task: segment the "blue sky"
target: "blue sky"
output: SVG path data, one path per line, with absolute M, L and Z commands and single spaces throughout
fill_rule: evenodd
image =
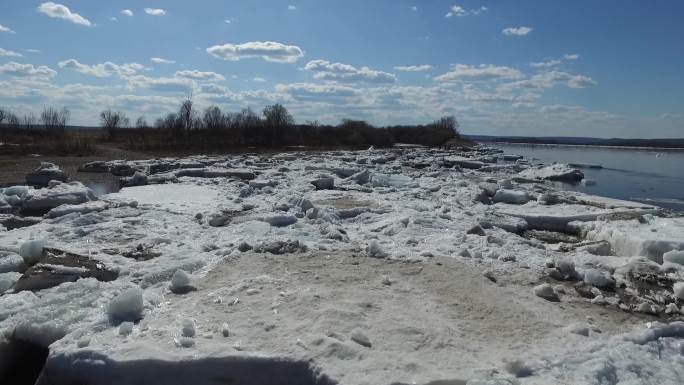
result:
M 109 108 L 125 111 L 133 120 L 142 115 L 150 121 L 173 110 L 189 92 L 200 107 L 215 104 L 231 112 L 247 106 L 257 110 L 274 103 L 283 103 L 300 123 L 313 120 L 333 124 L 345 117 L 363 119 L 378 125 L 427 122 L 449 113 L 456 116 L 466 134 L 599 136 L 604 137 L 684 137 L 684 2 L 613 0 L 534 1 L 300 0 L 277 1 L 257 0 L 114 0 L 110 1 L 74 0 L 39 1 L 3 0 L 0 16 L 0 104 L 21 114 L 42 109 L 43 105 L 68 106 L 76 124 L 96 124 L 99 111 Z

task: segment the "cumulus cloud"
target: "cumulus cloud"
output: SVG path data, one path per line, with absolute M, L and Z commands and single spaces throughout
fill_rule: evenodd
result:
M 9 28 L 0 24 L 0 32 L 2 32 L 14 34 L 16 32 Z
M 153 78 L 139 75 L 126 78 L 129 88 L 136 89 L 148 89 L 153 91 L 166 92 L 184 93 L 186 94 L 193 91 L 195 87 L 195 82 L 189 79 L 177 78 L 167 78 L 163 77 L 157 78 Z
M 417 72 L 428 71 L 434 68 L 430 65 L 424 64 L 426 65 L 401 66 L 395 66 L 394 69 L 398 71 L 409 72 Z
M 478 15 L 489 10 L 487 7 L 483 6 L 479 8 L 467 10 L 456 4 L 449 8 L 449 12 L 444 17 L 449 18 L 456 16 L 461 17 L 471 15 Z
M 585 88 L 593 86 L 597 84 L 598 83 L 591 78 L 583 75 L 575 75 L 569 80 L 568 81 L 568 86 L 571 88 Z
M 71 69 L 83 74 L 102 78 L 114 75 L 122 76 L 122 77 L 135 75 L 139 71 L 145 68 L 143 65 L 136 63 L 127 63 L 119 65 L 111 62 L 107 62 L 99 64 L 91 65 L 82 64 L 75 59 L 69 59 L 64 61 L 59 62 L 58 65 L 60 68 Z
M 579 59 L 580 54 L 565 54 L 564 57 L 565 60 L 575 60 Z
M 166 10 L 162 9 L 154 8 L 145 8 L 144 10 L 146 14 L 154 16 L 163 16 L 167 14 Z
M 524 26 L 519 26 L 521 27 L 512 27 L 506 28 L 502 30 L 502 33 L 507 36 L 525 36 L 529 34 L 533 31 L 533 28 Z
M 23 64 L 15 62 L 8 62 L 0 67 L 0 74 L 5 74 L 9 76 L 31 78 L 48 79 L 53 77 L 58 73 L 47 66 L 40 66 L 36 67 L 31 64 Z
M 213 72 L 204 72 L 196 70 L 183 70 L 181 71 L 177 71 L 175 74 L 176 77 L 192 79 L 206 81 L 221 81 L 225 80 L 225 77 L 217 73 Z
M 324 60 L 314 60 L 309 62 L 305 65 L 304 69 L 315 72 L 314 78 L 321 80 L 327 80 L 349 82 L 387 83 L 394 83 L 396 80 L 396 75 L 389 73 L 371 69 L 365 66 L 360 68 L 357 68 L 351 65 L 339 63 L 334 63 Z
M 296 61 L 304 55 L 302 50 L 298 46 L 286 45 L 281 43 L 268 41 L 264 42 L 255 41 L 257 42 L 248 42 L 236 45 L 232 44 L 216 45 L 206 49 L 207 53 L 217 58 L 230 61 L 236 61 L 247 58 L 261 58 L 267 61 L 283 63 L 291 63 Z
M 123 15 L 131 17 L 135 15 L 134 14 L 131 10 L 127 9 L 125 9 L 120 12 Z
M 165 58 L 163 58 L 154 57 L 149 60 L 152 62 L 160 64 L 175 64 L 176 62 L 176 61 L 164 59 Z
M 309 101 L 314 100 L 318 101 L 325 100 L 332 100 L 345 99 L 357 95 L 358 91 L 351 87 L 335 84 L 296 83 L 291 84 L 280 84 L 276 85 L 275 90 L 280 93 L 287 94 L 298 100 L 305 100 Z
M 518 79 L 523 77 L 523 75 L 519 70 L 504 66 L 499 66 L 484 64 L 478 66 L 474 66 L 462 64 L 456 64 L 450 71 L 434 78 L 435 80 L 443 82 L 466 81 L 479 81 L 488 80 L 511 79 Z
M 37 8 L 38 12 L 42 13 L 52 18 L 57 18 L 61 19 L 66 20 L 73 23 L 86 26 L 91 26 L 92 24 L 89 20 L 83 17 L 77 13 L 73 12 L 67 7 L 61 4 L 57 4 L 53 2 L 44 2 Z
M 586 88 L 597 84 L 597 82 L 591 78 L 583 75 L 572 74 L 567 72 L 555 70 L 547 70 L 536 74 L 527 79 L 501 85 L 499 89 L 511 91 L 517 89 L 540 90 L 551 88 L 559 84 L 563 84 L 571 88 Z
M 10 50 L 6 50 L 2 48 L 0 48 L 0 58 L 1 56 L 10 57 L 22 57 L 23 55 L 19 53 Z

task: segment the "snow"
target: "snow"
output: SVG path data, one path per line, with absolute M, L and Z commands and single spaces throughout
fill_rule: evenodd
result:
M 684 265 L 684 251 L 677 250 L 673 250 L 663 254 L 663 262 L 666 263 L 670 263 L 680 265 Z
M 668 218 L 652 217 L 648 223 L 641 223 L 636 220 L 632 220 L 597 222 L 586 224 L 583 228 L 587 239 L 597 241 L 605 241 L 609 242 L 616 255 L 628 257 L 637 256 L 643 256 L 659 263 L 663 263 L 663 254 L 675 250 L 684 250 L 684 218 Z
M 129 187 L 95 200 L 64 202 L 32 226 L 0 232 L 0 283 L 16 280 L 24 262 L 16 253 L 39 256 L 29 245 L 33 240 L 86 257 L 119 274 L 115 281 L 102 282 L 89 278 L 34 292 L 6 293 L 0 297 L 0 333 L 12 333 L 22 324 L 23 331 L 52 349 L 45 373 L 93 381 L 116 372 L 122 383 L 150 383 L 149 372 L 169 373 L 169 383 L 205 383 L 228 372 L 247 383 L 263 384 L 245 376 L 259 366 L 262 373 L 293 374 L 351 384 L 418 383 L 477 380 L 480 367 L 492 375 L 525 383 L 552 383 L 559 377 L 571 383 L 598 382 L 592 363 L 625 357 L 629 362 L 612 363 L 618 378 L 644 382 L 647 373 L 662 384 L 676 383 L 668 373 L 682 369 L 684 363 L 654 358 L 655 340 L 636 347 L 621 336 L 623 332 L 641 329 L 651 315 L 627 316 L 615 305 L 623 291 L 611 292 L 613 285 L 629 284 L 635 272 L 647 273 L 674 284 L 652 295 L 667 301 L 658 304 L 644 296 L 634 300 L 632 312 L 642 303 L 668 310 L 671 318 L 679 308 L 672 300 L 682 289 L 682 270 L 625 258 L 651 255 L 646 241 L 658 241 L 661 254 L 681 249 L 682 218 L 664 216 L 652 206 L 556 190 L 545 182 L 520 183 L 508 168 L 468 168 L 446 160 L 454 153 L 435 149 L 375 150 L 371 153 L 347 151 L 322 153 L 242 154 L 128 162 L 120 161 L 120 171 L 173 178 L 164 184 Z M 528 228 L 573 233 L 578 243 L 548 244 L 529 235 Z M 77 190 L 75 185 L 61 183 L 45 189 L 27 189 L 21 202 L 67 190 Z M 544 196 L 525 203 L 490 203 L 498 189 L 530 197 Z M 310 182 L 320 171 L 333 175 L 335 189 L 317 190 Z M 479 163 L 495 160 L 485 147 L 460 160 Z M 573 285 L 589 286 L 601 307 L 574 293 Z M 675 334 L 660 339 L 666 351 L 682 340 Z M 174 296 L 173 287 L 196 288 Z M 182 332 L 187 320 L 192 320 L 193 333 Z M 567 326 L 581 323 L 580 333 L 569 332 Z M 466 234 L 478 225 L 485 235 Z M 644 374 L 629 374 L 630 362 Z M 50 268 L 69 269 L 51 260 Z M 542 282 L 551 282 L 541 289 L 529 290 Z M 537 292 L 552 300 L 562 304 L 538 299 Z M 676 256 L 662 259 L 672 266 Z M 546 260 L 557 261 L 547 269 Z
M 43 210 L 47 211 L 61 205 L 68 204 L 74 205 L 83 203 L 97 199 L 93 191 L 79 182 L 70 182 L 68 183 L 57 183 L 41 189 L 30 191 L 28 196 L 22 203 L 23 209 L 32 210 Z
M 532 199 L 527 192 L 503 189 L 498 189 L 493 197 L 493 201 L 496 202 L 506 203 L 513 204 L 522 204 L 526 203 Z
M 115 323 L 127 321 L 136 321 L 142 318 L 143 308 L 143 292 L 140 288 L 132 287 L 123 291 L 111 300 L 107 308 L 107 313 L 111 322 Z
M 180 294 L 185 293 L 195 288 L 192 286 L 190 278 L 186 272 L 182 270 L 177 270 L 171 278 L 171 283 L 169 288 L 173 293 Z
M 551 165 L 545 166 L 538 168 L 529 168 L 518 173 L 518 176 L 528 179 L 537 179 L 561 181 L 574 182 L 582 180 L 584 177 L 583 173 L 576 169 L 566 164 L 553 164 Z

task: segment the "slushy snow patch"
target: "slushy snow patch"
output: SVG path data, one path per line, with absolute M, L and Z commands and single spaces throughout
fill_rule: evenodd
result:
M 143 291 L 137 287 L 133 287 L 125 290 L 111 300 L 108 306 L 107 311 L 110 321 L 114 323 L 128 321 L 136 321 L 142 318 L 143 308 Z

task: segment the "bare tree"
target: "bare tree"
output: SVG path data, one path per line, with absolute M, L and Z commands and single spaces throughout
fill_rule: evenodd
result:
M 146 129 L 148 126 L 148 124 L 144 116 L 140 116 L 136 121 L 136 123 L 135 125 L 137 129 Z
M 458 130 L 459 124 L 454 116 L 444 116 L 433 123 L 437 128 L 450 130 L 454 132 L 457 137 L 460 135 Z
M 35 129 L 37 125 L 38 120 L 36 116 L 33 112 L 29 112 L 23 116 L 23 127 L 25 131 L 29 134 L 31 134 Z
M 195 118 L 196 113 L 193 108 L 194 104 L 192 100 L 192 95 L 189 95 L 186 99 L 181 105 L 179 112 L 179 118 L 183 129 L 185 130 L 186 134 L 189 134 L 193 126 L 193 122 Z
M 108 133 L 110 138 L 114 138 L 118 129 L 123 128 L 129 125 L 129 121 L 123 112 L 114 111 L 110 110 L 105 110 L 100 113 L 101 126 L 106 129 Z
M 2 124 L 5 119 L 7 115 L 7 113 L 5 109 L 4 108 L 0 108 L 0 125 Z
M 55 136 L 64 136 L 67 124 L 70 118 L 70 111 L 65 107 L 60 110 L 54 107 L 44 107 L 40 119 L 48 134 L 51 134 Z
M 225 118 L 219 107 L 215 106 L 210 106 L 204 111 L 203 122 L 206 129 L 213 131 L 217 131 L 225 126 Z
M 266 126 L 269 128 L 270 144 L 273 145 L 283 145 L 282 140 L 284 136 L 284 130 L 288 128 L 294 124 L 294 120 L 285 107 L 280 104 L 274 104 L 274 105 L 265 107 L 263 111 Z

